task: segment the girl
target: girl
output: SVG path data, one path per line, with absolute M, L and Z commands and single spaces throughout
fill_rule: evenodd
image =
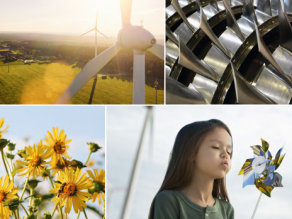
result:
M 234 219 L 234 211 L 232 206 L 229 202 L 225 184 L 225 177 L 231 167 L 232 149 L 232 137 L 229 128 L 222 122 L 218 120 L 212 119 L 213 120 L 196 122 L 184 126 L 177 134 L 168 167 L 163 183 L 152 203 L 150 208 L 149 219 L 199 219 L 203 218 L 218 219 Z

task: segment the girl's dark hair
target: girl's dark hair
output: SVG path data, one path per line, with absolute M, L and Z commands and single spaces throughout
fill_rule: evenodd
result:
M 230 131 L 226 124 L 219 120 L 211 119 L 212 120 L 204 121 L 194 122 L 183 127 L 177 134 L 171 155 L 169 163 L 165 177 L 161 186 L 154 198 L 151 205 L 148 219 L 154 219 L 154 208 L 156 196 L 159 193 L 164 190 L 176 190 L 182 188 L 186 186 L 190 183 L 192 177 L 193 169 L 193 159 L 197 153 L 200 145 L 206 135 L 216 128 L 220 127 L 226 130 L 232 138 L 231 132 Z M 212 194 L 215 197 L 229 202 L 229 200 L 226 188 L 226 182 L 225 177 L 221 179 L 215 179 L 214 182 Z

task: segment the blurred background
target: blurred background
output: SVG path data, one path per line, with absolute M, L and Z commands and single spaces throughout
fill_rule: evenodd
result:
M 4 133 L 2 137 L 12 141 L 12 143 L 16 143 L 16 147 L 12 154 L 14 154 L 19 150 L 29 145 L 38 144 L 41 139 L 44 139 L 48 131 L 52 132 L 52 127 L 59 127 L 59 132 L 63 128 L 68 139 L 73 139 L 69 145 L 68 154 L 73 159 L 85 162 L 88 156 L 89 152 L 88 146 L 85 142 L 95 142 L 103 148 L 96 153 L 92 153 L 89 161 L 90 167 L 83 169 L 83 173 L 88 169 L 92 170 L 93 168 L 99 170 L 105 168 L 105 106 L 17 106 L 0 106 L 0 118 L 5 118 L 5 123 L 1 130 L 9 125 L 8 133 Z M 36 187 L 37 192 L 44 194 L 49 193 L 51 186 L 48 178 Z M 43 202 L 42 211 L 52 213 L 54 206 L 50 198 L 48 202 Z M 99 206 L 97 201 L 94 203 L 90 200 L 87 205 L 97 209 L 101 213 L 103 213 L 103 206 Z M 25 177 L 20 179 L 16 174 L 15 179 L 16 181 L 15 186 L 22 188 L 25 181 Z M 90 209 L 86 209 L 87 216 L 90 218 L 102 218 Z M 1 159 L 0 166 L 0 176 L 5 176 L 6 172 Z M 71 212 L 67 218 L 76 218 L 77 215 L 72 207 Z M 20 207 L 20 214 L 21 218 L 26 215 Z M 17 154 L 13 161 L 21 159 Z M 22 204 L 27 208 L 28 204 L 28 200 Z M 54 218 L 60 218 L 56 210 Z M 22 189 L 19 189 L 18 195 L 21 195 Z M 79 218 L 85 218 L 82 212 Z M 26 192 L 23 197 L 30 196 Z M 5 147 L 4 153 L 8 151 Z M 41 177 L 36 178 L 43 181 Z
M 250 146 L 255 145 L 261 145 L 261 137 L 271 145 L 269 149 L 274 159 L 278 150 L 285 144 L 282 154 L 287 153 L 281 165 L 276 171 L 283 176 L 282 183 L 284 187 L 274 189 L 271 193 L 271 199 L 263 194 L 254 219 L 260 218 L 271 219 L 277 218 L 286 219 L 291 218 L 292 212 L 292 190 L 291 186 L 292 182 L 291 166 L 292 146 L 291 132 L 292 124 L 292 109 L 288 106 L 211 106 L 159 106 L 153 108 L 153 144 L 151 144 L 150 130 L 151 124 L 146 128 L 141 155 L 141 163 L 137 177 L 137 183 L 134 189 L 133 199 L 130 203 L 130 219 L 148 218 L 149 208 L 156 193 L 160 187 L 166 171 L 170 153 L 172 149 L 176 135 L 183 126 L 195 121 L 206 120 L 214 118 L 221 120 L 228 125 L 231 130 L 233 137 L 234 150 L 231 169 L 227 176 L 227 189 L 231 203 L 235 210 L 235 219 L 242 219 L 251 218 L 260 194 L 259 190 L 253 185 L 242 188 L 243 176 L 237 176 L 246 159 L 253 158 L 253 152 Z M 121 218 L 122 211 L 132 170 L 136 155 L 148 107 L 130 106 L 107 106 L 107 149 L 106 153 L 107 185 L 106 197 L 107 205 L 107 219 Z

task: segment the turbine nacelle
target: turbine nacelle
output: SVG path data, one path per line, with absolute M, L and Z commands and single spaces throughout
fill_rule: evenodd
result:
M 155 38 L 150 32 L 143 28 L 136 26 L 129 25 L 124 27 L 119 31 L 118 36 L 118 41 L 123 47 L 131 49 L 141 50 L 143 51 L 148 49 L 152 47 L 156 44 L 156 40 Z

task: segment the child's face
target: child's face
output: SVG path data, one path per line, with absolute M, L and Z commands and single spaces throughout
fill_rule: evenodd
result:
M 229 171 L 231 167 L 232 140 L 230 136 L 226 130 L 222 128 L 216 128 L 208 134 L 203 140 L 199 148 L 198 152 L 194 161 L 195 163 L 195 174 L 202 174 L 209 177 L 213 179 L 219 179 L 224 177 Z

